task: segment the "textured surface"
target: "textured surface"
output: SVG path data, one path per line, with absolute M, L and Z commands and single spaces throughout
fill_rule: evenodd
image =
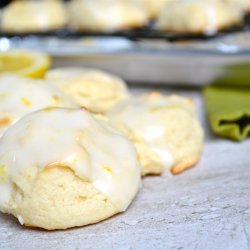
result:
M 201 161 L 197 167 L 178 176 L 146 177 L 143 182 L 143 187 L 130 208 L 124 213 L 98 224 L 82 228 L 65 231 L 48 232 L 22 228 L 12 217 L 0 214 L 0 249 L 120 249 L 124 250 L 135 249 L 224 249 L 246 250 L 250 248 L 250 143 L 249 139 L 241 143 L 237 143 L 214 137 L 207 128 L 204 153 Z M 202 110 L 202 103 L 199 92 L 193 91 L 182 91 L 174 90 L 175 93 L 182 93 L 188 96 L 193 96 L 200 108 L 201 119 L 206 124 Z M 141 92 L 141 89 L 135 89 L 135 92 Z

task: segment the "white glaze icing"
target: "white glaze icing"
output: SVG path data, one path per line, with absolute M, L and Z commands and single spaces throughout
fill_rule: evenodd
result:
M 98 3 L 98 1 L 92 0 L 84 0 L 86 1 L 82 1 L 86 10 L 87 10 L 91 13 L 94 20 L 99 20 L 100 23 L 103 19 L 103 23 L 104 22 L 110 23 L 111 27 L 113 25 L 116 25 L 116 23 L 121 23 L 122 21 L 122 17 L 121 8 L 118 8 L 117 3 L 111 0 L 106 0 Z M 107 16 L 107 9 L 109 14 Z
M 216 32 L 217 30 L 217 17 L 216 12 L 212 4 L 211 3 L 199 1 L 198 3 L 201 7 L 203 11 L 207 17 L 208 21 L 208 26 L 206 28 L 205 33 L 208 34 L 212 34 Z
M 209 1 L 205 0 L 202 1 L 198 0 L 184 0 L 182 4 L 185 5 L 194 5 L 198 6 L 207 18 L 208 22 L 207 26 L 205 29 L 205 33 L 210 34 L 212 34 L 216 32 L 217 30 L 217 21 L 216 10 L 213 1 Z
M 137 2 L 133 0 L 126 0 L 121 1 L 113 0 L 72 0 L 69 4 L 70 16 L 70 21 L 71 25 L 78 27 L 96 30 L 113 30 L 119 28 L 123 28 L 130 24 L 134 22 L 137 23 L 138 21 L 142 25 L 148 21 L 148 16 L 141 5 Z M 84 11 L 85 15 L 81 15 Z
M 20 32 L 47 30 L 51 29 L 52 30 L 61 27 L 65 25 L 67 21 L 67 17 L 65 8 L 61 1 L 55 0 L 45 0 L 41 1 L 17 1 L 13 2 L 7 6 L 4 10 L 2 14 L 2 29 L 9 31 L 15 31 Z
M 0 210 L 4 211 L 4 204 L 10 197 L 12 190 L 12 183 L 18 183 L 19 178 L 24 178 L 23 174 L 26 169 L 34 168 L 40 171 L 47 166 L 59 165 L 66 166 L 72 169 L 76 175 L 85 180 L 89 180 L 97 190 L 105 194 L 116 207 L 118 211 L 124 211 L 133 199 L 140 185 L 140 166 L 137 160 L 135 150 L 132 144 L 120 134 L 111 129 L 102 122 L 96 119 L 86 111 L 82 109 L 47 109 L 30 114 L 25 116 L 7 130 L 0 140 L 0 165 L 6 167 L 6 177 L 4 181 L 0 182 Z
M 234 7 L 239 8 L 244 12 L 247 11 L 249 11 L 250 5 L 250 0 L 221 0 L 224 2 L 228 4 L 232 4 Z
M 0 78 L 0 120 L 6 118 L 6 117 L 10 119 L 12 124 L 24 115 L 31 112 L 44 108 L 53 106 L 56 107 L 76 107 L 77 105 L 54 86 L 51 86 L 46 82 L 42 80 L 34 80 L 26 78 L 15 76 L 5 76 Z M 10 124 L 0 124 L 0 134 L 4 133 L 3 132 Z
M 242 21 L 242 12 L 237 6 L 235 9 L 233 5 L 229 5 L 224 2 L 228 0 L 202 0 L 175 0 L 167 4 L 159 16 L 158 23 L 159 28 L 164 29 L 168 29 L 180 32 L 202 32 L 206 34 L 212 34 L 216 32 L 220 29 L 225 28 L 231 25 L 238 24 Z

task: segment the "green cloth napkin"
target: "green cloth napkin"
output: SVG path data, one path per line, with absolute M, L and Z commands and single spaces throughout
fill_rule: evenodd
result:
M 215 84 L 207 86 L 204 90 L 204 94 L 205 104 L 212 129 L 216 134 L 225 137 L 235 140 L 240 141 L 246 138 L 250 133 L 250 80 L 249 82 L 249 87 L 240 87 L 224 86 L 220 84 Z M 244 84 L 245 86 L 248 84 Z M 250 70 L 249 73 L 250 76 Z
M 214 80 L 213 84 L 223 85 L 237 87 L 241 86 L 246 87 L 250 87 L 250 63 L 244 62 L 246 63 L 240 63 L 232 64 L 225 66 L 224 70 L 220 76 L 215 80 Z

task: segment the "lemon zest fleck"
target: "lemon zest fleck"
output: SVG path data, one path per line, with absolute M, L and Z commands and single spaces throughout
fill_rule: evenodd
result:
M 150 111 L 151 113 L 159 111 L 166 108 L 167 109 L 178 109 L 182 107 L 181 105 L 177 104 L 173 105 L 175 104 L 171 105 L 163 106 L 154 107 L 149 109 L 149 113 Z
M 0 96 L 0 101 L 3 101 L 7 96 L 8 98 L 8 94 L 6 93 L 1 93 Z
M 6 179 L 6 168 L 4 164 L 3 164 L 1 165 L 0 166 L 0 182 L 4 182 Z
M 104 170 L 108 171 L 106 172 L 112 173 L 112 169 L 111 168 L 107 166 L 103 166 Z
M 21 97 L 20 100 L 26 107 L 30 107 L 32 105 L 30 101 L 26 98 L 25 97 Z
M 44 112 L 48 112 L 48 113 L 53 111 L 54 109 L 55 111 L 55 107 L 46 107 L 48 108 L 44 108 L 43 111 Z
M 59 96 L 55 95 L 53 95 L 52 98 L 53 105 L 56 106 L 59 104 L 60 98 Z

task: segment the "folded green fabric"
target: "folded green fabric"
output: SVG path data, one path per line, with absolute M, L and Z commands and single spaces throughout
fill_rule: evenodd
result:
M 205 87 L 204 92 L 205 105 L 207 110 L 208 115 L 211 125 L 213 131 L 218 135 L 239 141 L 245 139 L 250 133 L 250 88 L 233 87 L 229 87 L 220 85 L 212 85 Z
M 227 65 L 224 69 L 220 76 L 216 77 L 218 78 L 213 81 L 213 84 L 220 85 L 230 86 L 237 87 L 241 86 L 246 87 L 250 87 L 250 63 L 245 63 L 247 62 L 243 63 L 239 63 Z

